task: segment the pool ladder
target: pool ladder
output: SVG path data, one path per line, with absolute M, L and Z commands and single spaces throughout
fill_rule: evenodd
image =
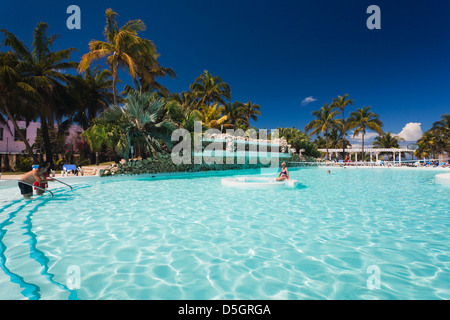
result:
M 25 181 L 19 180 L 18 180 L 19 182 L 29 186 L 34 187 L 45 192 L 49 192 L 50 193 L 53 198 L 54 196 L 53 192 L 44 188 L 39 187 L 31 184 Z M 53 178 L 50 178 L 53 180 L 61 183 L 71 188 L 72 191 L 73 189 L 73 187 L 66 183 L 57 179 Z

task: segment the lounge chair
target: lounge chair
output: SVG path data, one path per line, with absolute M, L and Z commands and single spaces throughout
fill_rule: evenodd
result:
M 77 172 L 77 168 L 76 165 L 70 164 L 66 164 L 68 165 L 63 165 L 63 170 L 62 174 L 67 176 L 69 172 Z

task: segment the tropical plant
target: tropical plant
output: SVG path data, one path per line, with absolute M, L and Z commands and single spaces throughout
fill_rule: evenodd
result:
M 348 124 L 345 118 L 345 114 L 344 112 L 346 107 L 352 106 L 354 102 L 352 99 L 348 99 L 349 94 L 346 94 L 343 96 L 338 95 L 338 97 L 333 99 L 332 104 L 333 107 L 340 110 L 342 116 L 340 129 L 339 129 L 342 135 L 342 141 L 348 141 L 346 140 L 346 136 L 348 129 Z M 346 146 L 345 142 L 342 146 L 343 152 L 343 153 L 344 158 L 346 154 L 345 152 Z
M 171 146 L 170 135 L 173 130 L 177 128 L 176 124 L 168 119 L 164 119 L 165 110 L 164 105 L 165 101 L 161 98 L 157 99 L 151 92 L 140 94 L 136 92 L 132 92 L 126 97 L 124 108 L 114 105 L 100 115 L 100 119 L 108 123 L 117 124 L 120 128 L 125 139 L 121 139 L 121 141 L 126 140 L 126 144 L 121 149 L 119 153 L 128 160 L 131 147 L 135 147 L 136 153 L 141 155 L 152 154 L 156 151 L 162 151 L 163 141 L 166 146 Z
M 204 106 L 200 108 L 201 117 L 203 125 L 209 128 L 218 129 L 225 128 L 231 128 L 232 124 L 227 122 L 229 116 L 223 114 L 225 110 L 225 107 L 216 103 L 209 106 Z
M 377 148 L 386 148 L 384 149 L 393 148 L 400 148 L 400 144 L 399 143 L 400 141 L 404 141 L 404 139 L 394 134 L 389 132 L 386 132 L 374 138 L 374 140 L 372 143 L 373 146 Z M 386 152 L 385 152 L 381 152 L 380 155 L 391 154 Z M 403 152 L 402 155 L 404 157 Z
M 183 110 L 189 109 L 193 110 L 196 108 L 196 104 L 195 100 L 191 91 L 186 91 L 184 92 L 171 94 L 167 100 L 176 102 Z
M 317 135 L 314 141 L 313 140 L 314 144 L 318 147 L 316 148 L 325 149 L 326 147 L 326 140 L 322 137 L 323 136 Z
M 132 80 L 134 84 L 134 88 L 128 85 L 125 85 L 124 90 L 121 94 L 127 94 L 133 91 L 136 91 L 142 94 L 144 92 L 158 92 L 161 97 L 169 97 L 170 94 L 168 89 L 159 83 L 154 80 L 158 77 L 164 77 L 168 76 L 172 78 L 176 78 L 176 74 L 173 69 L 160 66 L 156 60 L 159 54 L 154 54 L 154 58 L 148 59 L 149 55 L 141 56 L 138 65 L 140 66 L 136 72 L 136 78 Z
M 243 104 L 244 103 L 237 101 L 233 101 L 235 102 L 225 104 L 225 109 L 224 113 L 227 115 L 230 122 L 233 126 L 234 128 L 239 129 L 246 129 L 248 126 L 248 122 L 246 116 L 244 115 Z
M 104 32 L 105 41 L 92 40 L 89 44 L 90 52 L 83 55 L 78 68 L 79 72 L 85 71 L 94 60 L 105 58 L 112 75 L 112 86 L 113 90 L 114 104 L 118 105 L 117 89 L 116 86 L 119 80 L 118 76 L 119 68 L 125 68 L 131 75 L 135 82 L 138 76 L 142 80 L 148 81 L 151 77 L 147 68 L 149 65 L 156 64 L 156 49 L 153 43 L 149 40 L 139 37 L 138 33 L 146 29 L 144 22 L 140 19 L 128 21 L 125 25 L 119 28 L 116 19 L 118 14 L 110 8 L 106 10 L 106 24 Z
M 214 103 L 219 103 L 225 106 L 227 100 L 231 99 L 231 90 L 230 86 L 226 83 L 218 76 L 212 76 L 206 69 L 195 81 L 190 87 L 190 91 L 192 92 L 193 96 L 196 101 L 196 109 L 204 105 L 208 106 Z
M 300 150 L 304 150 L 301 152 L 303 156 L 317 158 L 321 156 L 321 152 L 319 151 L 318 150 L 316 145 L 312 142 L 304 140 L 294 140 L 292 146 L 296 148 L 296 149 L 300 154 Z
M 379 118 L 379 115 L 371 111 L 371 107 L 366 107 L 360 108 L 350 114 L 348 125 L 348 129 L 354 129 L 353 138 L 361 134 L 362 136 L 362 159 L 364 159 L 364 137 L 367 131 L 368 130 L 372 130 L 376 132 L 380 135 L 384 134 L 381 128 L 383 124 Z
M 7 120 L 11 121 L 15 130 L 19 135 L 21 139 L 24 143 L 29 156 L 32 157 L 34 162 L 36 163 L 37 159 L 28 141 L 16 121 L 22 119 L 28 121 L 33 120 L 35 114 L 31 108 L 24 108 L 25 103 L 34 97 L 39 95 L 34 88 L 29 85 L 26 81 L 26 76 L 21 73 L 18 67 L 19 62 L 16 56 L 11 52 L 0 53 L 0 121 L 4 126 L 12 131 L 8 124 Z
M 404 140 L 403 138 L 399 137 L 394 134 L 389 132 L 386 132 L 374 138 L 374 140 L 372 144 L 374 147 L 381 148 L 398 148 L 400 147 L 399 142 Z
M 328 134 L 329 144 L 330 147 L 336 149 L 343 149 L 344 153 L 345 151 L 345 146 L 347 146 L 351 145 L 349 141 L 348 140 L 344 138 L 344 134 L 342 130 L 341 131 L 342 126 L 342 122 L 338 122 L 340 123 L 337 123 L 335 128 L 332 128 Z
M 441 147 L 438 151 L 442 152 L 445 151 L 450 154 L 450 114 L 445 114 L 441 116 L 441 120 L 434 122 L 432 127 L 431 130 L 432 131 L 439 137 Z
M 328 142 L 329 138 L 328 134 L 331 129 L 336 127 L 340 121 L 334 118 L 338 115 L 338 111 L 334 110 L 333 111 L 333 107 L 326 103 L 322 107 L 321 109 L 312 113 L 312 115 L 316 118 L 305 126 L 305 132 L 312 130 L 309 136 L 316 135 L 322 135 L 322 137 L 325 137 L 326 143 L 326 159 L 329 160 L 329 151 L 328 153 L 329 146 Z
M 51 51 L 51 46 L 58 37 L 57 35 L 47 36 L 48 25 L 41 21 L 34 30 L 32 46 L 31 50 L 13 34 L 5 30 L 0 30 L 5 36 L 4 44 L 12 48 L 19 61 L 18 67 L 21 73 L 26 76 L 26 83 L 34 89 L 38 94 L 38 101 L 26 105 L 33 109 L 36 117 L 40 119 L 47 161 L 51 162 L 51 167 L 53 167 L 53 153 L 50 141 L 49 130 L 53 129 L 55 121 L 62 118 L 67 110 L 63 108 L 73 106 L 73 100 L 68 94 L 65 86 L 70 80 L 68 76 L 63 71 L 69 69 L 74 69 L 79 65 L 75 62 L 69 61 L 71 55 L 75 48 L 64 49 L 57 51 Z
M 104 148 L 108 149 L 113 150 L 117 153 L 122 153 L 126 145 L 126 141 L 124 136 L 119 125 L 102 121 L 95 119 L 90 127 L 80 135 L 85 138 L 93 152 L 101 152 Z
M 291 147 L 295 148 L 299 154 L 302 149 L 302 155 L 316 158 L 320 156 L 320 152 L 317 150 L 317 146 L 312 142 L 310 142 L 310 137 L 304 133 L 300 130 L 294 127 L 290 128 L 278 128 L 278 133 L 280 138 L 284 138 Z
M 108 70 L 101 70 L 100 65 L 93 68 L 87 68 L 83 76 L 79 75 L 72 80 L 69 90 L 77 101 L 77 107 L 73 114 L 72 121 L 79 124 L 86 131 L 91 125 L 92 120 L 96 118 L 102 111 L 106 110 L 113 101 L 113 95 L 111 92 L 112 79 L 111 81 L 111 72 Z
M 190 132 L 194 132 L 195 128 L 195 122 L 202 122 L 202 115 L 199 110 L 182 109 L 178 104 L 171 102 L 166 104 L 167 111 L 165 117 L 165 118 L 175 123 L 178 127 L 186 129 Z
M 424 158 L 431 157 L 435 158 L 437 154 L 438 150 L 438 143 L 439 145 L 438 137 L 433 131 L 429 130 L 423 134 L 421 138 L 417 141 L 418 147 L 419 148 L 415 151 L 414 155 L 420 158 Z
M 257 117 L 261 115 L 260 109 L 262 108 L 257 104 L 254 104 L 249 101 L 247 103 L 243 103 L 242 106 L 242 113 L 246 120 L 246 123 L 249 128 L 250 126 L 250 119 L 257 121 Z

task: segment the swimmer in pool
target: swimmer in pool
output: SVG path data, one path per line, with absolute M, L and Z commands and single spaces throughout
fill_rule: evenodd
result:
M 44 174 L 48 169 L 51 163 L 43 163 L 45 164 L 40 164 L 38 168 L 30 171 L 24 174 L 19 180 L 18 185 L 21 193 L 25 199 L 30 198 L 33 194 L 33 189 L 32 185 L 35 185 L 35 182 L 38 182 L 38 187 L 43 183 L 44 183 L 53 179 L 49 178 L 50 177 L 42 178 Z M 22 181 L 27 183 L 22 183 Z M 41 192 L 37 194 L 42 194 Z

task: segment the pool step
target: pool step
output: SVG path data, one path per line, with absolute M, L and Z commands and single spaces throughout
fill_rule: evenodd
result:
M 21 293 L 23 299 L 67 299 L 70 293 L 53 280 L 53 275 L 49 274 L 47 265 L 48 259 L 43 252 L 39 250 L 36 244 L 36 236 L 32 229 L 32 216 L 38 209 L 42 205 L 48 200 L 39 201 L 31 200 L 21 200 L 2 210 L 0 226 L 0 283 L 7 283 L 5 279 L 9 280 L 8 286 L 10 290 L 1 292 L 8 295 L 5 297 L 0 296 L 0 298 L 9 299 L 17 296 Z M 55 284 L 57 287 L 55 291 Z

